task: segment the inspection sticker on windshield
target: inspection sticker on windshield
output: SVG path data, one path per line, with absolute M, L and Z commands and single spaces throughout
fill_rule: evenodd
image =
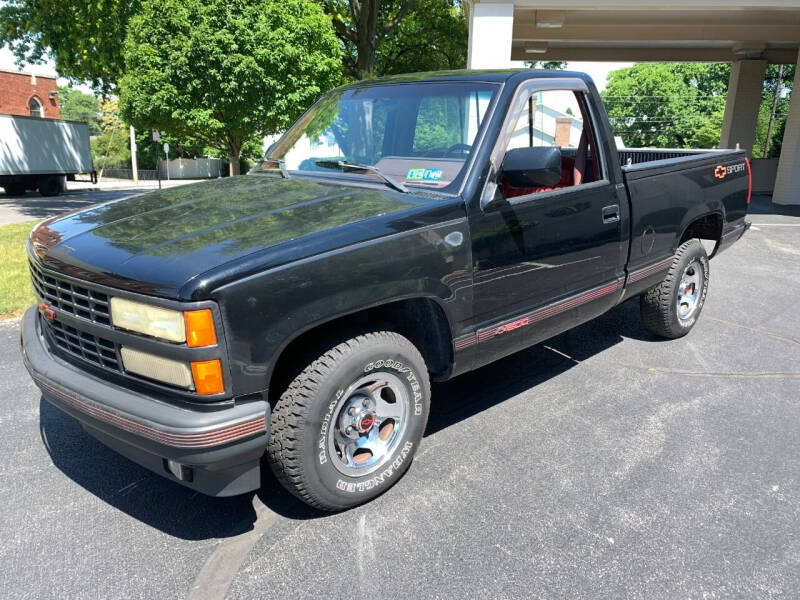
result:
M 406 180 L 429 181 L 439 181 L 442 176 L 442 169 L 432 169 L 412 168 L 407 172 Z

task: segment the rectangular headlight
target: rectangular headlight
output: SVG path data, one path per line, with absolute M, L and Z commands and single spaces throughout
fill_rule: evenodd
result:
M 123 364 L 126 371 L 151 379 L 186 389 L 193 389 L 194 387 L 191 369 L 187 364 L 125 347 L 121 347 L 120 352 Z
M 174 342 L 186 342 L 186 334 L 184 316 L 182 312 L 132 301 L 117 297 L 112 297 L 110 301 L 111 315 L 111 320 L 114 326 L 131 331 Z

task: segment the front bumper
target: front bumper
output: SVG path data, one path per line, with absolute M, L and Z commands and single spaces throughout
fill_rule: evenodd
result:
M 24 364 L 46 400 L 78 420 L 89 433 L 108 446 L 137 463 L 159 474 L 205 494 L 213 496 L 231 496 L 260 488 L 260 461 L 266 447 L 270 416 L 269 404 L 261 398 L 235 401 L 232 406 L 216 410 L 193 409 L 185 404 L 180 406 L 135 392 L 110 382 L 97 378 L 58 358 L 41 334 L 37 309 L 33 306 L 25 313 L 22 324 L 21 343 Z M 183 466 L 169 470 L 168 460 Z

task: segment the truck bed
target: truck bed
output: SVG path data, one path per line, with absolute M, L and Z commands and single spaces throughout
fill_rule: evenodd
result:
M 630 198 L 631 241 L 628 272 L 637 272 L 670 259 L 675 252 L 679 237 L 689 224 L 706 214 L 704 226 L 711 231 L 718 231 L 720 235 L 708 234 L 709 239 L 722 238 L 713 253 L 718 253 L 735 240 L 736 232 L 744 233 L 744 220 L 749 200 L 747 180 L 750 173 L 744 150 L 681 151 L 661 150 L 619 150 L 620 162 Z M 625 295 L 633 295 L 641 292 L 634 283 Z

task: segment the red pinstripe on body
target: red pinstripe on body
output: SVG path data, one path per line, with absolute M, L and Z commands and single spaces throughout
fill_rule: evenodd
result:
M 644 268 L 631 272 L 628 277 L 628 283 L 632 283 L 640 280 L 659 272 L 660 271 L 668 269 L 672 263 L 673 257 L 669 258 Z
M 81 398 L 76 394 L 53 385 L 39 376 L 33 375 L 38 386 L 61 401 L 86 414 L 124 430 L 163 444 L 175 447 L 206 447 L 219 445 L 258 433 L 266 431 L 266 417 L 262 416 L 240 423 L 201 433 L 173 433 L 140 423 L 94 405 Z
M 496 336 L 528 326 L 534 323 L 561 313 L 614 292 L 621 286 L 622 279 L 560 302 L 550 306 L 541 308 L 513 319 L 508 320 L 498 325 L 478 332 L 477 336 L 473 334 L 457 339 L 454 343 L 455 349 L 459 350 L 480 342 L 486 341 Z

